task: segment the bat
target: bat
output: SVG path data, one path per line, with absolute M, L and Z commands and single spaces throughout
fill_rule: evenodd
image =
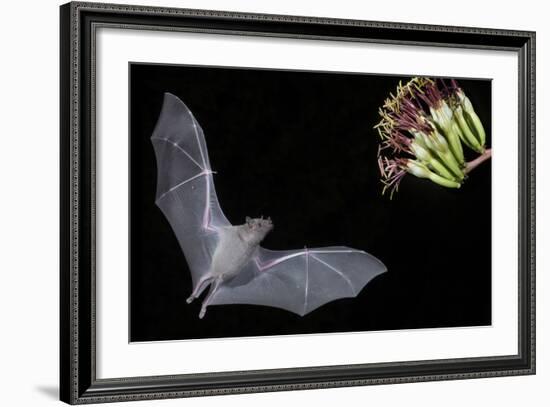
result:
M 193 289 L 186 303 L 198 298 L 209 286 L 209 290 L 202 303 L 199 318 L 203 319 L 208 306 L 228 304 L 251 304 L 281 308 L 302 316 L 329 302 L 340 298 L 355 297 L 371 279 L 387 270 L 384 264 L 373 256 L 363 251 L 343 246 L 276 251 L 266 249 L 260 246 L 263 239 L 274 228 L 271 219 L 247 217 L 244 224 L 234 226 L 225 217 L 217 197 L 204 134 L 202 129 L 190 110 L 179 98 L 169 93 L 165 93 L 161 112 L 151 137 L 156 157 L 158 176 L 155 202 L 167 219 L 181 247 L 191 273 Z

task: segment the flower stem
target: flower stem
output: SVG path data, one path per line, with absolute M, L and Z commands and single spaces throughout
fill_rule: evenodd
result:
M 475 159 L 466 163 L 466 166 L 464 170 L 465 174 L 467 174 L 470 172 L 482 163 L 492 157 L 492 150 L 490 149 L 486 149 L 482 154 Z

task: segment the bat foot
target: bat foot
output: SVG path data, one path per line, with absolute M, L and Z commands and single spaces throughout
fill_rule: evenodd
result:
M 192 295 L 186 299 L 187 304 L 189 304 L 196 298 Z
M 205 315 L 206 311 L 206 307 L 202 307 L 204 308 L 201 308 L 201 310 L 199 314 L 199 319 L 203 319 L 203 318 Z

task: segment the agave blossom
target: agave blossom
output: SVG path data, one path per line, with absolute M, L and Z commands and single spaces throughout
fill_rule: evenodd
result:
M 389 190 L 392 197 L 402 179 L 407 173 L 426 179 L 448 188 L 460 188 L 467 175 L 471 170 L 491 156 L 491 150 L 486 148 L 486 135 L 483 126 L 470 101 L 456 81 L 415 77 L 404 85 L 400 81 L 395 94 L 390 94 L 379 111 L 382 120 L 375 126 L 381 138 L 378 154 L 378 161 L 384 193 Z M 465 162 L 462 144 L 481 155 L 471 162 Z

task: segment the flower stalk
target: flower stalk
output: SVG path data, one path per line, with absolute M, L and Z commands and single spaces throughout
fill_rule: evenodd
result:
M 400 81 L 395 94 L 390 94 L 379 111 L 382 120 L 375 126 L 381 139 L 378 155 L 378 160 L 384 192 L 391 191 L 391 196 L 396 192 L 404 175 L 411 174 L 417 177 L 427 179 L 441 186 L 449 188 L 460 188 L 468 173 L 491 156 L 490 150 L 485 150 L 486 135 L 482 124 L 469 99 L 455 80 L 446 81 L 441 79 L 434 80 L 429 78 L 415 77 L 404 85 Z M 463 145 L 481 155 L 470 163 L 465 161 Z
M 467 174 L 471 172 L 474 169 L 485 161 L 491 158 L 492 154 L 492 150 L 490 149 L 486 149 L 482 154 L 475 159 L 467 163 L 466 168 L 465 166 L 464 172 Z

